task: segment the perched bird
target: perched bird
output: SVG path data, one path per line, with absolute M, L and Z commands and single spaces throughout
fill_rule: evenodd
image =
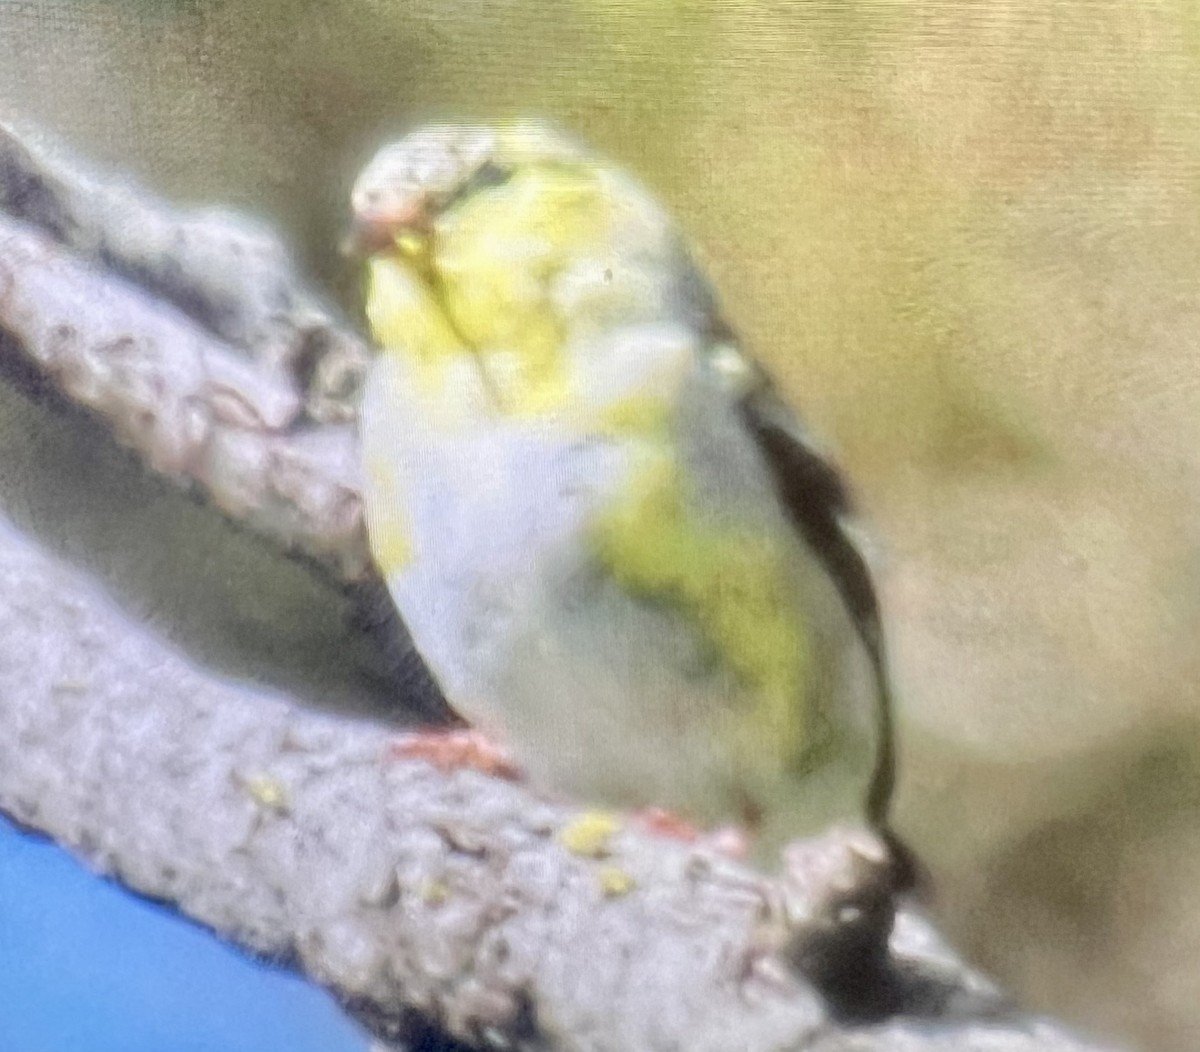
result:
M 370 546 L 414 642 L 449 700 L 472 724 L 508 743 L 534 782 L 613 807 L 666 807 L 692 822 L 739 822 L 754 831 L 764 852 L 836 820 L 863 815 L 885 834 L 894 774 L 890 697 L 879 611 L 867 565 L 852 538 L 846 489 L 759 367 L 743 353 L 676 224 L 640 183 L 559 132 L 532 120 L 499 125 L 436 124 L 383 148 L 361 173 L 351 194 L 357 241 L 366 254 L 366 315 L 379 351 L 360 406 Z

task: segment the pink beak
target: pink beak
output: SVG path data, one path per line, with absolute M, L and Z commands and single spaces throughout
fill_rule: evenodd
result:
M 401 208 L 355 212 L 350 232 L 343 240 L 340 251 L 346 256 L 367 256 L 392 246 L 397 236 L 407 230 L 421 231 L 429 224 L 424 198 L 413 201 Z

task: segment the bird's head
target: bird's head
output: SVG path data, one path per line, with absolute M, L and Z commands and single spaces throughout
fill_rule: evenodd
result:
M 579 146 L 549 126 L 539 121 L 515 121 L 495 126 L 473 123 L 443 122 L 426 125 L 381 148 L 356 178 L 351 195 L 353 228 L 347 248 L 352 254 L 367 255 L 390 248 L 410 237 L 426 234 L 436 217 L 455 202 L 480 187 L 505 182 L 515 167 L 523 164 L 575 160 L 582 154 Z
M 544 122 L 530 120 L 488 125 L 431 124 L 380 150 L 356 181 L 351 200 L 359 251 L 366 256 L 365 313 L 377 346 L 421 365 L 436 388 L 456 377 L 449 364 L 472 359 L 496 405 L 507 415 L 561 414 L 569 404 L 589 401 L 605 405 L 652 373 L 678 377 L 692 334 L 693 267 L 669 218 L 643 186 Z

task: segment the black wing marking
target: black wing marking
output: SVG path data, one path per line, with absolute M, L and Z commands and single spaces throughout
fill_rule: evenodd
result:
M 792 522 L 827 569 L 847 609 L 867 654 L 876 690 L 876 756 L 865 800 L 866 818 L 888 846 L 893 861 L 895 886 L 899 891 L 929 888 L 929 877 L 921 861 L 890 827 L 890 810 L 896 779 L 895 729 L 893 719 L 893 696 L 877 594 L 865 559 L 845 526 L 853 511 L 849 492 L 840 474 L 812 444 L 795 415 L 779 397 L 767 375 L 757 368 L 753 384 L 739 399 L 740 413 L 762 452 L 782 502 Z
M 815 449 L 793 412 L 779 398 L 765 374 L 759 374 L 750 390 L 741 396 L 739 406 L 744 422 L 758 444 L 789 518 L 825 567 L 846 606 L 867 654 L 876 690 L 876 760 L 866 798 L 866 815 L 871 825 L 886 831 L 896 775 L 892 698 L 879 605 L 868 565 L 845 526 L 852 513 L 850 494 L 837 470 Z

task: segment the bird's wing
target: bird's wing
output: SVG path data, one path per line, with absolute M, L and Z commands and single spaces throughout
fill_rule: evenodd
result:
M 850 614 L 869 659 L 876 690 L 877 755 L 866 799 L 867 819 L 877 827 L 886 828 L 895 779 L 895 761 L 892 695 L 878 600 L 867 562 L 855 541 L 849 524 L 852 510 L 849 492 L 836 468 L 816 449 L 797 417 L 778 396 L 768 378 L 762 373 L 739 400 L 739 407 L 746 426 L 760 449 L 782 504 L 795 527 L 826 568 Z
M 896 772 L 891 686 L 879 605 L 870 569 L 853 536 L 853 508 L 850 493 L 838 469 L 822 454 L 794 411 L 783 401 L 766 371 L 741 351 L 735 334 L 723 316 L 716 296 L 685 244 L 679 240 L 676 299 L 688 323 L 705 337 L 709 373 L 737 406 L 745 426 L 759 450 L 783 508 L 796 529 L 826 569 L 848 611 L 868 657 L 876 692 L 877 755 L 866 798 L 866 815 L 872 825 L 886 831 Z

